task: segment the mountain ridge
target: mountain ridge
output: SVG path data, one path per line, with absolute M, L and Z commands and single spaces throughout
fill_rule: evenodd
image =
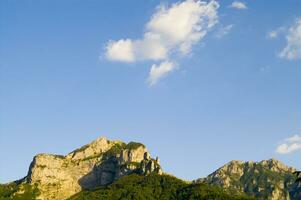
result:
M 260 162 L 248 161 L 239 161 L 235 160 L 231 161 L 219 168 L 215 171 L 206 177 L 195 180 L 195 182 L 201 182 L 222 187 L 223 188 L 233 190 L 237 190 L 256 197 L 259 198 L 272 200 L 276 200 L 280 199 L 285 200 L 296 200 L 301 198 L 301 196 L 298 185 L 294 182 L 296 177 L 292 173 L 297 170 L 293 167 L 289 167 L 277 160 L 272 158 L 273 159 L 258 161 Z
M 90 143 L 72 151 L 66 155 L 58 155 L 42 153 L 35 155 L 30 165 L 27 176 L 19 181 L 24 183 L 35 186 L 40 192 L 37 197 L 42 200 L 59 199 L 65 199 L 79 192 L 84 189 L 91 189 L 103 185 L 109 184 L 122 177 L 133 173 L 146 174 L 155 172 L 161 175 L 162 171 L 158 158 L 156 159 L 151 158 L 146 148 L 143 144 L 134 142 L 125 143 L 120 141 L 112 141 L 108 140 L 104 137 L 100 137 Z
M 159 158 L 151 158 L 150 154 L 144 144 L 135 142 L 125 143 L 119 140 L 111 141 L 103 137 L 99 137 L 88 144 L 76 149 L 65 155 L 59 155 L 43 153 L 35 155 L 30 165 L 27 176 L 10 184 L 0 185 L 0 200 L 15 199 L 25 199 L 31 199 L 48 200 L 52 199 L 59 200 L 65 200 L 77 194 L 83 194 L 82 191 L 94 189 L 100 187 L 104 187 L 108 192 L 112 192 L 110 185 L 115 183 L 120 179 L 132 181 L 132 184 L 137 185 L 137 180 L 144 182 L 150 188 L 154 188 L 153 184 L 159 180 L 168 180 L 172 182 L 179 183 L 170 177 L 178 178 L 164 173 L 160 165 Z M 183 195 L 203 195 L 202 190 L 198 185 L 200 184 L 218 198 L 220 194 L 230 197 L 228 191 L 238 195 L 245 194 L 261 199 L 274 200 L 282 199 L 285 200 L 294 200 L 301 199 L 300 185 L 294 183 L 295 177 L 292 173 L 297 169 L 290 167 L 275 159 L 270 159 L 257 162 L 232 160 L 204 178 L 197 179 L 191 182 L 186 181 L 182 188 L 176 189 Z M 182 189 L 189 187 L 188 193 L 182 193 Z M 155 174 L 160 176 L 154 176 L 153 179 L 143 178 Z M 137 179 L 133 174 L 143 176 Z M 126 179 L 127 175 L 134 178 Z M 163 183 L 162 190 L 166 187 Z M 1 192 L 5 195 L 2 199 Z M 140 188 L 142 192 L 146 188 Z M 153 181 L 150 183 L 144 181 Z

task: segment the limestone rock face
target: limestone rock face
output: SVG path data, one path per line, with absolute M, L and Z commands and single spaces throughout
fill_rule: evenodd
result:
M 144 154 L 144 158 L 140 163 L 140 173 L 143 175 L 148 175 L 152 173 L 162 174 L 162 170 L 159 163 L 158 157 L 157 156 L 156 160 L 151 158 L 148 152 L 145 152 Z
M 113 146 L 116 144 L 120 143 L 122 143 L 117 141 L 112 142 L 103 137 L 100 137 L 89 144 L 82 147 L 70 153 L 66 156 L 67 159 L 76 160 L 82 160 L 86 158 L 100 154 L 107 151 L 108 150 Z
M 119 157 L 119 162 L 122 164 L 129 162 L 139 162 L 144 159 L 144 155 L 147 151 L 145 147 L 144 146 L 140 146 L 135 149 L 136 150 L 130 149 L 126 149 L 121 151 L 121 153 Z
M 264 160 L 260 162 L 254 162 L 232 161 L 217 170 L 205 178 L 196 180 L 199 182 L 205 182 L 209 184 L 221 186 L 228 189 L 232 189 L 247 193 L 247 194 L 255 196 L 262 199 L 271 200 L 294 200 L 301 199 L 300 192 L 298 194 L 296 189 L 295 178 L 292 174 L 296 169 L 289 167 L 278 161 L 274 159 L 269 160 Z
M 144 145 L 139 143 L 132 142 L 128 144 L 118 141 L 110 141 L 105 138 L 100 138 L 64 156 L 45 154 L 40 154 L 35 156 L 30 166 L 28 174 L 24 181 L 30 184 L 37 186 L 40 192 L 38 199 L 45 200 L 63 200 L 84 189 L 90 189 L 99 186 L 108 184 L 123 176 L 133 173 L 138 173 L 146 175 L 153 172 L 162 173 L 160 165 L 155 163 L 155 160 L 150 158 L 150 155 L 145 161 L 145 154 L 149 155 Z M 141 163 L 146 163 L 146 167 Z M 145 171 L 148 173 L 141 173 Z

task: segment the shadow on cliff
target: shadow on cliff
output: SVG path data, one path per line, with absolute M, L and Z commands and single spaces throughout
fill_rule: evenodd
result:
M 92 189 L 97 187 L 106 185 L 112 183 L 115 179 L 118 165 L 117 160 L 112 158 L 112 159 L 107 160 L 98 165 L 95 165 L 91 171 L 79 179 L 78 182 L 82 189 Z
M 84 189 L 92 189 L 96 187 L 103 186 L 110 184 L 121 177 L 135 173 L 142 175 L 148 175 L 152 173 L 162 174 L 162 170 L 159 162 L 159 158 L 153 159 L 151 158 L 149 153 L 145 152 L 143 154 L 143 158 L 140 162 L 136 162 L 132 157 L 133 157 L 131 152 L 126 152 L 127 154 L 126 156 L 116 157 L 108 157 L 100 163 L 94 166 L 92 170 L 78 180 L 79 185 Z

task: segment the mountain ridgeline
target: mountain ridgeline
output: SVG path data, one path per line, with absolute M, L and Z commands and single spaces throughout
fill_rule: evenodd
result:
M 0 185 L 0 200 L 7 200 L 11 199 L 20 200 L 29 200 L 33 199 L 44 200 L 81 200 L 108 199 L 117 200 L 135 199 L 139 200 L 148 199 L 172 199 L 177 200 L 196 199 L 205 200 L 209 199 L 216 200 L 247 200 L 256 199 L 279 200 L 294 200 L 301 199 L 301 192 L 300 185 L 294 182 L 296 177 L 292 174 L 296 169 L 288 167 L 278 161 L 273 159 L 259 162 L 252 162 L 232 161 L 219 169 L 205 178 L 201 178 L 191 182 L 184 181 L 163 172 L 160 163 L 159 158 L 152 158 L 144 145 L 136 142 L 125 143 L 120 141 L 111 141 L 101 137 L 87 145 L 73 151 L 65 156 L 48 154 L 40 154 L 35 156 L 29 168 L 27 176 L 15 182 Z
M 65 156 L 46 154 L 40 154 L 35 156 L 30 166 L 27 176 L 15 184 L 18 188 L 12 187 L 16 191 L 9 195 L 5 195 L 12 197 L 24 193 L 27 193 L 23 186 L 24 186 L 28 189 L 36 191 L 35 195 L 37 199 L 46 200 L 54 200 L 52 199 L 62 200 L 66 199 L 75 194 L 85 189 L 92 189 L 99 186 L 107 185 L 124 176 L 134 173 L 142 175 L 147 175 L 153 173 L 162 174 L 162 170 L 159 163 L 159 159 L 152 159 L 146 148 L 143 144 L 132 142 L 126 144 L 120 141 L 110 141 L 105 138 L 100 138 L 74 151 Z
M 239 161 L 232 161 L 217 170 L 205 178 L 198 179 L 195 182 L 218 186 L 230 190 L 243 192 L 251 196 L 254 196 L 260 199 L 277 200 L 301 200 L 301 189 L 300 185 L 295 182 L 296 176 L 292 173 L 296 171 L 293 167 L 289 167 L 278 161 L 274 159 L 264 160 L 260 162 L 255 162 L 251 161 L 247 162 Z

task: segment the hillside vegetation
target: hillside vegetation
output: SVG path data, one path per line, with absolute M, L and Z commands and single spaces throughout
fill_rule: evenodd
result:
M 35 200 L 38 194 L 39 194 L 39 190 L 34 186 L 25 183 L 19 184 L 12 182 L 14 183 L 4 184 L 0 184 L 0 200 Z
M 167 175 L 158 175 L 154 174 L 147 176 L 143 176 L 132 174 L 133 175 L 126 176 L 122 178 L 110 185 L 105 187 L 98 188 L 94 190 L 89 190 L 83 191 L 70 198 L 69 200 L 108 200 L 106 199 L 115 200 L 183 200 L 210 200 L 254 200 L 255 198 L 248 197 L 242 194 L 231 194 L 224 190 L 218 187 L 214 186 L 210 186 L 206 184 L 191 184 L 183 181 L 174 177 Z

